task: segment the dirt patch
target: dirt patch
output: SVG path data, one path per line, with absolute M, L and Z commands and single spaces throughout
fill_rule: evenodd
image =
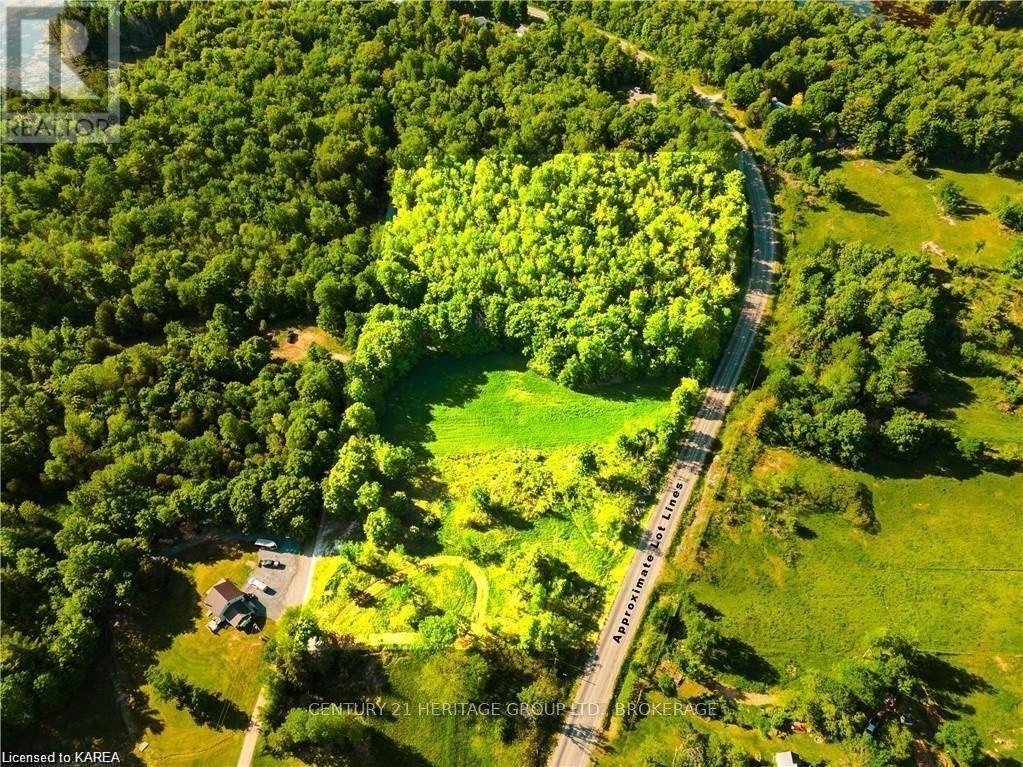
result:
M 272 336 L 272 340 L 276 345 L 271 354 L 273 359 L 289 362 L 299 362 L 307 356 L 311 347 L 315 344 L 324 347 L 330 354 L 333 359 L 346 362 L 351 358 L 350 354 L 343 349 L 339 341 L 330 334 L 315 326 L 295 326 L 269 331 Z
M 631 90 L 628 97 L 627 102 L 629 105 L 633 105 L 643 101 L 648 101 L 656 106 L 657 102 L 657 94 Z

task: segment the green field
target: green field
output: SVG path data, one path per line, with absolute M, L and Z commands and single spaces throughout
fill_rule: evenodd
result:
M 436 457 L 511 449 L 542 449 L 602 442 L 629 424 L 650 425 L 665 412 L 672 384 L 663 382 L 599 386 L 587 391 L 573 391 L 527 369 L 522 357 L 504 352 L 470 357 L 432 357 L 418 366 L 392 394 L 384 420 L 384 434 L 394 441 L 423 443 Z
M 258 634 L 244 634 L 228 628 L 215 637 L 207 629 L 201 598 L 214 583 L 226 577 L 242 585 L 256 564 L 252 554 L 230 544 L 204 542 L 173 558 L 163 578 L 147 587 L 143 615 L 118 619 L 114 629 L 112 647 L 90 673 L 89 679 L 67 709 L 42 727 L 33 745 L 69 751 L 118 749 L 122 763 L 173 765 L 181 767 L 235 764 L 245 729 L 259 690 L 258 672 L 263 643 Z M 147 668 L 156 663 L 208 693 L 210 724 L 198 724 L 188 712 L 156 698 L 143 678 Z M 115 683 L 125 692 L 119 703 Z M 263 629 L 264 636 L 275 625 L 271 623 Z
M 652 425 L 668 412 L 671 387 L 665 383 L 605 386 L 588 392 L 572 391 L 525 369 L 521 359 L 507 353 L 465 358 L 439 357 L 420 364 L 388 400 L 383 433 L 391 442 L 429 447 L 423 470 L 409 478 L 411 500 L 431 533 L 428 541 L 385 552 L 373 551 L 375 568 L 347 565 L 343 555 L 321 559 L 314 576 L 311 602 L 325 627 L 369 644 L 404 646 L 416 640 L 416 623 L 423 613 L 455 615 L 465 620 L 466 633 L 454 648 L 425 658 L 417 653 L 396 652 L 385 663 L 390 688 L 384 700 L 411 704 L 441 700 L 461 700 L 458 680 L 459 656 L 472 642 L 515 644 L 537 611 L 521 584 L 523 565 L 536 551 L 555 555 L 570 573 L 579 600 L 569 602 L 573 624 L 588 636 L 596 631 L 608 593 L 615 588 L 630 549 L 625 529 L 640 507 L 649 472 L 646 458 L 627 455 L 615 446 L 619 434 Z M 509 725 L 494 718 L 402 716 L 370 723 L 377 730 L 372 750 L 384 764 L 519 765 L 529 763 L 530 738 L 506 738 L 501 728 Z M 512 701 L 530 678 L 518 667 L 501 695 Z M 592 474 L 580 474 L 579 454 L 584 447 L 596 450 L 599 468 Z M 471 498 L 481 487 L 490 495 L 492 511 L 481 517 Z M 343 596 L 354 585 L 357 599 Z M 409 609 L 412 594 L 421 608 Z
M 881 478 L 860 474 L 872 491 L 879 530 L 868 534 L 833 516 L 813 516 L 800 519 L 805 531 L 795 538 L 781 540 L 765 531 L 758 521 L 727 532 L 719 527 L 693 592 L 720 613 L 722 633 L 747 643 L 780 673 L 790 667 L 827 669 L 841 658 L 856 655 L 867 635 L 887 626 L 914 639 L 920 647 L 978 675 L 979 679 L 962 692 L 964 710 L 976 709 L 975 722 L 989 745 L 1001 740 L 1015 745 L 1009 752 L 1019 755 L 1023 742 L 1018 727 L 1023 718 L 1023 629 L 1018 619 L 1020 595 L 1023 591 L 1023 549 L 1007 543 L 1023 539 L 1023 497 L 1019 475 L 986 472 L 965 478 L 932 476 L 916 479 Z M 768 462 L 772 472 L 801 460 L 779 450 Z
M 162 592 L 158 607 L 143 626 L 143 654 L 155 651 L 154 662 L 198 687 L 222 697 L 213 725 L 198 724 L 188 712 L 153 697 L 148 686 L 141 687 L 152 707 L 147 716 L 149 724 L 141 739 L 150 744 L 143 756 L 148 763 L 186 765 L 229 764 L 237 759 L 248 718 L 261 686 L 257 677 L 262 646 L 259 635 L 242 633 L 228 627 L 214 636 L 206 629 L 207 618 L 201 608 L 201 598 L 213 584 L 225 577 L 243 585 L 256 563 L 252 554 L 231 546 L 204 544 L 181 555 L 176 563 L 175 576 Z M 133 670 L 136 674 L 143 669 L 139 662 Z M 142 658 L 128 658 L 129 664 Z
M 857 529 L 841 518 L 821 515 L 799 520 L 810 531 L 793 540 L 780 540 L 757 526 L 717 537 L 696 588 L 699 595 L 722 611 L 725 632 L 750 639 L 778 668 L 794 661 L 807 666 L 826 663 L 854 651 L 864 636 L 885 625 L 917 638 L 923 650 L 939 653 L 1023 654 L 1023 633 L 1012 607 L 1023 591 L 1023 549 L 1005 545 L 1005 540 L 1023 535 L 1023 503 L 1018 477 L 984 473 L 965 479 L 933 476 L 920 479 L 880 479 L 861 474 L 873 493 L 879 529 L 875 534 Z
M 189 549 L 175 558 L 170 575 L 153 599 L 144 621 L 125 627 L 116 642 L 116 660 L 129 687 L 138 691 L 132 694 L 134 725 L 140 730 L 139 741 L 149 744 L 140 756 L 149 764 L 204 765 L 233 763 L 237 758 L 248 717 L 261 686 L 257 678 L 262 644 L 260 636 L 227 629 L 214 636 L 205 627 L 207 620 L 201 604 L 202 596 L 216 582 L 226 577 L 241 585 L 256 565 L 252 554 L 229 544 L 208 542 Z M 142 678 L 146 668 L 154 663 L 185 679 L 193 685 L 217 697 L 210 700 L 211 723 L 199 724 L 189 712 L 157 699 Z
M 932 178 L 924 178 L 905 172 L 897 172 L 893 165 L 862 159 L 844 162 L 835 172 L 844 182 L 850 193 L 842 202 L 832 202 L 819 209 L 806 210 L 806 226 L 799 234 L 799 247 L 810 249 L 826 237 L 845 240 L 857 240 L 874 245 L 892 247 L 900 251 L 919 252 L 924 243 L 933 243 L 944 252 L 965 260 L 1000 269 L 1012 241 L 992 212 L 1000 197 L 1023 195 L 1023 183 L 988 173 L 973 173 L 941 169 L 934 170 Z M 964 216 L 954 219 L 943 216 L 934 198 L 934 187 L 942 179 L 951 179 L 961 185 L 970 207 Z M 976 246 L 980 240 L 986 243 L 977 255 Z
M 939 407 L 947 406 L 947 422 L 957 434 L 982 440 L 1006 456 L 1023 457 L 1023 417 L 999 408 L 998 403 L 1001 397 L 998 379 L 988 376 L 965 376 L 952 378 L 940 393 L 935 405 Z
M 574 483 L 579 448 L 605 446 L 610 457 L 612 439 L 624 430 L 651 426 L 667 412 L 670 387 L 663 382 L 607 386 L 586 393 L 571 390 L 525 369 L 521 358 L 503 352 L 475 357 L 430 359 L 416 368 L 388 401 L 383 434 L 396 443 L 425 442 L 431 453 L 428 469 L 412 479 L 415 503 L 437 522 L 436 542 L 441 549 L 424 560 L 405 552 L 381 553 L 389 574 L 385 576 L 358 575 L 365 605 L 339 598 L 331 586 L 340 561 L 336 556 L 322 560 L 314 578 L 313 593 L 321 619 L 337 633 L 397 641 L 410 638 L 412 612 L 397 597 L 414 591 L 434 610 L 469 617 L 477 589 L 463 567 L 422 567 L 439 558 L 478 564 L 488 590 L 486 614 L 479 620 L 492 630 L 518 632 L 525 607 L 516 591 L 515 556 L 534 550 L 556 549 L 561 560 L 584 579 L 606 590 L 614 582 L 613 571 L 623 564 L 627 545 L 604 527 L 608 518 L 629 516 L 636 501 L 610 483 L 597 489 L 592 503 L 569 513 L 551 513 L 558 489 Z M 470 492 L 477 487 L 486 488 L 502 511 L 483 527 L 468 522 Z M 611 457 L 605 472 L 621 483 L 631 473 L 637 482 L 643 470 L 637 463 L 617 465 Z

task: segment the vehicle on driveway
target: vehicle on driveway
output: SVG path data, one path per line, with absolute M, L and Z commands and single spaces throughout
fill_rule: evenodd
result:
M 268 588 L 267 584 L 261 580 L 256 578 L 250 578 L 247 584 L 261 591 L 267 592 Z
M 278 546 L 276 542 L 270 539 L 260 538 L 255 540 L 255 546 L 260 549 L 272 550 L 276 550 Z
M 283 569 L 284 565 L 282 561 L 277 559 L 259 559 L 259 567 L 273 569 Z

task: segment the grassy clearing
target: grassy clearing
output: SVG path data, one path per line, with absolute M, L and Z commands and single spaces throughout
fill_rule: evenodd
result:
M 554 555 L 571 575 L 573 629 L 591 634 L 626 562 L 629 523 L 640 506 L 648 464 L 616 447 L 619 434 L 652 425 L 669 411 L 669 384 L 602 387 L 589 393 L 574 392 L 526 370 L 521 360 L 505 353 L 472 358 L 431 360 L 419 366 L 394 394 L 383 420 L 386 438 L 396 443 L 425 445 L 430 451 L 425 469 L 408 480 L 419 526 L 431 532 L 402 549 L 376 553 L 370 564 L 341 555 L 321 560 L 314 576 L 311 601 L 323 623 L 338 634 L 414 639 L 416 623 L 425 614 L 445 613 L 466 618 L 470 633 L 487 647 L 497 633 L 515 645 L 537 613 L 532 592 L 522 586 L 534 552 Z M 380 764 L 518 765 L 532 763 L 533 738 L 511 737 L 512 723 L 493 717 L 403 715 L 370 722 L 376 733 L 371 749 Z M 459 677 L 465 640 L 426 659 L 418 652 L 384 656 L 389 686 L 384 700 L 417 709 L 420 703 L 465 699 Z M 487 699 L 512 700 L 532 677 L 515 664 L 494 674 Z M 580 473 L 581 448 L 595 448 L 596 470 Z M 490 498 L 483 510 L 472 497 Z
M 44 750 L 118 750 L 123 763 L 207 767 L 236 763 L 246 723 L 260 687 L 257 677 L 262 644 L 258 635 L 246 635 L 228 628 L 215 637 L 208 632 L 201 601 L 206 591 L 224 576 L 242 585 L 256 564 L 253 554 L 231 545 L 207 542 L 183 553 L 172 562 L 161 582 L 149 584 L 144 615 L 119 621 L 113 630 L 112 650 L 95 666 L 81 691 L 64 711 L 42 726 L 39 732 L 27 739 L 27 745 Z M 155 663 L 182 677 L 193 685 L 221 697 L 216 707 L 209 712 L 217 726 L 199 725 L 189 713 L 155 698 L 143 678 L 146 669 Z M 118 701 L 115 678 L 125 693 L 124 711 Z M 137 740 L 129 734 L 124 714 L 136 730 Z M 136 749 L 141 742 L 149 743 L 145 751 Z M 271 623 L 263 631 L 272 631 Z
M 1000 269 L 1011 242 L 1008 232 L 1001 228 L 993 212 L 999 198 L 1006 195 L 1017 196 L 1023 193 L 1023 183 L 988 173 L 975 173 L 938 169 L 927 179 L 912 174 L 896 172 L 891 164 L 862 159 L 843 162 L 836 172 L 851 193 L 840 203 L 831 203 L 820 209 L 806 211 L 806 227 L 799 235 L 800 248 L 813 248 L 827 237 L 845 240 L 857 240 L 877 246 L 890 246 L 899 251 L 919 252 L 924 243 L 932 242 L 942 250 L 963 260 Z M 934 198 L 934 186 L 943 179 L 953 180 L 962 187 L 970 207 L 964 216 L 954 219 L 943 216 Z M 985 246 L 977 253 L 975 245 L 982 240 Z
M 505 352 L 464 358 L 434 357 L 419 365 L 393 395 L 383 422 L 385 436 L 396 442 L 424 444 L 435 457 L 514 449 L 544 449 L 601 442 L 632 424 L 649 425 L 666 412 L 671 383 L 663 382 L 601 386 L 587 392 L 573 391 L 526 369 L 523 358 Z
M 351 358 L 350 352 L 344 348 L 343 344 L 331 334 L 315 326 L 299 326 L 294 328 L 298 334 L 295 342 L 288 342 L 287 337 L 287 326 L 275 329 L 276 334 L 275 345 L 271 352 L 271 356 L 275 359 L 290 362 L 299 362 L 307 356 L 311 347 L 315 344 L 321 346 L 329 352 L 333 358 L 345 362 Z
M 362 579 L 360 601 L 342 598 L 331 586 L 341 559 L 328 557 L 317 569 L 312 596 L 325 623 L 338 633 L 360 635 L 411 631 L 420 612 L 410 607 L 410 593 L 425 601 L 427 610 L 471 617 L 478 588 L 464 567 L 422 567 L 439 554 L 462 558 L 467 567 L 477 567 L 487 588 L 486 615 L 472 621 L 491 630 L 518 633 L 526 608 L 517 589 L 517 558 L 533 550 L 552 550 L 579 577 L 599 591 L 610 589 L 627 548 L 609 520 L 630 516 L 634 502 L 625 490 L 614 490 L 614 485 L 629 486 L 628 469 L 608 465 L 605 486 L 591 506 L 557 513 L 555 489 L 576 481 L 579 447 L 605 444 L 625 429 L 652 426 L 668 409 L 669 386 L 663 383 L 609 386 L 592 393 L 574 392 L 525 369 L 522 359 L 505 353 L 468 358 L 439 358 L 424 362 L 396 392 L 385 416 L 385 435 L 394 442 L 426 444 L 433 455 L 429 471 L 413 479 L 413 498 L 428 518 L 436 519 L 438 550 L 430 549 L 431 559 L 418 559 L 414 552 L 391 552 L 385 557 L 389 574 Z M 482 524 L 470 522 L 472 489 L 485 488 L 494 500 L 493 517 Z
M 1019 657 L 1023 655 L 1023 631 L 1016 617 L 1019 594 L 1023 592 L 1023 551 L 1005 543 L 1023 537 L 1023 499 L 1019 476 L 986 472 L 962 479 L 940 476 L 906 479 L 863 476 L 872 491 L 879 530 L 874 534 L 855 529 L 839 517 L 817 516 L 801 519 L 804 531 L 793 540 L 781 540 L 765 531 L 758 520 L 730 531 L 717 527 L 693 593 L 721 614 L 721 631 L 745 643 L 783 676 L 789 668 L 828 668 L 840 659 L 857 654 L 866 635 L 888 626 L 916 640 L 920 647 L 978 675 L 976 683 L 962 690 L 962 713 L 970 713 L 990 747 L 1001 741 L 1013 744 L 1006 753 L 1023 752 L 1023 738 L 1017 728 L 1023 714 Z M 760 471 L 789 471 L 802 459 L 781 451 L 770 451 Z M 757 678 L 731 680 L 756 685 Z

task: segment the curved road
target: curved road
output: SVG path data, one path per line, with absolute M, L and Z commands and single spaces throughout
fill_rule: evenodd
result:
M 775 250 L 775 226 L 772 205 L 761 174 L 741 134 L 732 127 L 732 132 L 742 146 L 741 165 L 744 172 L 753 233 L 752 266 L 743 308 L 705 396 L 645 526 L 639 542 L 581 678 L 575 698 L 549 761 L 550 767 L 586 767 L 596 746 L 614 694 L 616 683 L 673 540 L 682 515 L 699 476 L 710 455 L 745 362 L 753 346 L 773 285 Z M 714 104 L 715 98 L 700 95 L 704 105 L 726 120 Z

